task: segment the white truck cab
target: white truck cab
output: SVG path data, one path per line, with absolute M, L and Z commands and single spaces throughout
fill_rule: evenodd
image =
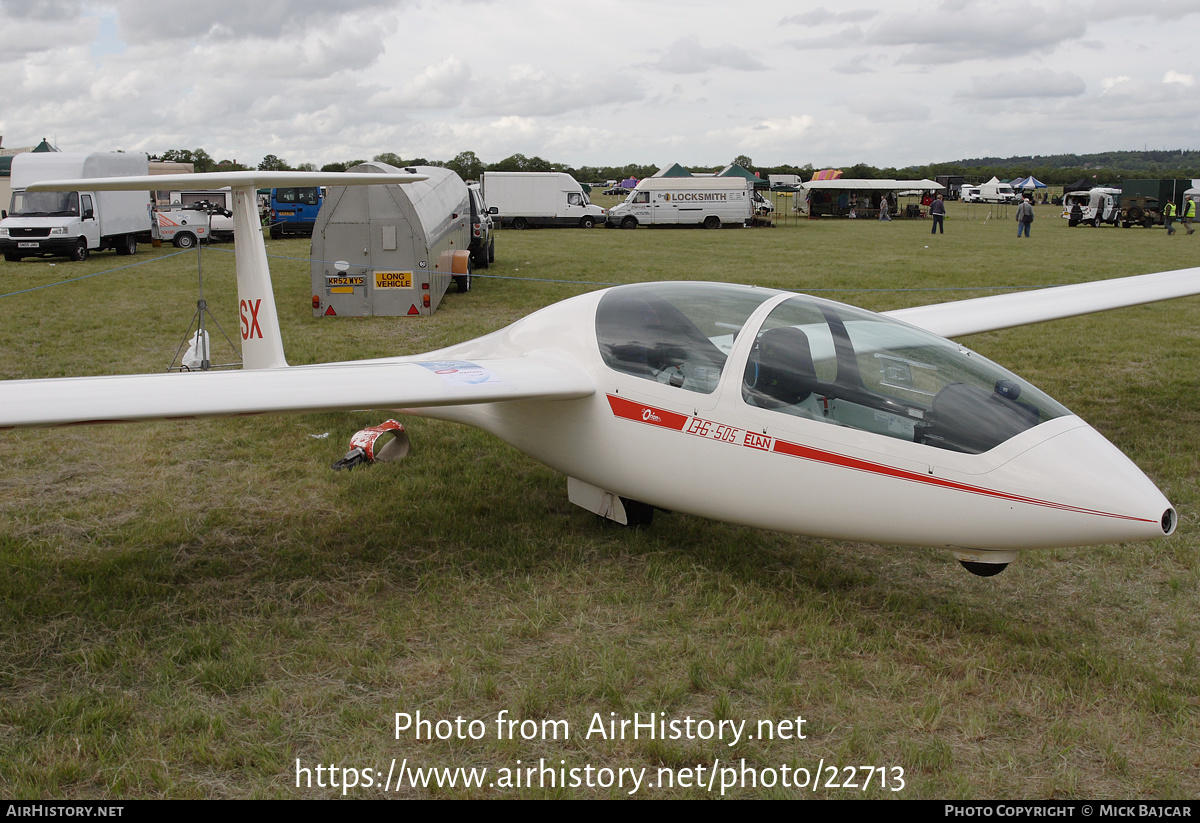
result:
M 11 177 L 13 192 L 7 215 L 0 223 L 0 251 L 10 263 L 32 256 L 62 256 L 84 261 L 91 251 L 114 249 L 121 255 L 135 254 L 138 240 L 148 240 L 151 226 L 149 191 L 108 191 L 26 192 L 25 187 L 36 182 L 104 177 L 148 175 L 148 159 L 146 154 L 114 152 L 73 153 L 48 152 L 19 154 L 13 158 Z

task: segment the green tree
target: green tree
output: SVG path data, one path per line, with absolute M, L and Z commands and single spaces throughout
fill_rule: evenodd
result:
M 738 155 L 732 162 L 732 164 L 740 166 L 748 170 L 753 171 L 753 162 L 751 158 L 745 155 Z
M 457 173 L 463 180 L 478 180 L 486 168 L 473 151 L 462 151 L 453 160 L 446 162 L 445 167 Z
M 265 171 L 282 171 L 291 170 L 291 167 L 283 160 L 272 154 L 267 154 L 258 165 L 258 170 Z

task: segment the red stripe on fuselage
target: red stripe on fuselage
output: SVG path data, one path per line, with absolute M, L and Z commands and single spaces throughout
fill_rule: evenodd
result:
M 1154 522 L 1148 519 L 1083 508 L 967 484 L 769 437 L 700 418 L 675 413 L 608 394 L 609 402 L 615 416 L 635 422 L 647 424 L 788 456 L 904 481 L 919 483 L 955 491 L 986 496 L 1004 500 L 1080 513 L 1141 522 Z M 738 437 L 723 436 L 714 432 L 731 432 L 743 435 Z

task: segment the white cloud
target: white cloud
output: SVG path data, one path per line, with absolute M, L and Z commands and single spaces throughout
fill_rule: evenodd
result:
M 1191 74 L 1186 74 L 1170 70 L 1163 76 L 1163 83 L 1173 83 L 1182 85 L 1187 87 L 1191 87 L 1195 85 L 1195 77 Z
M 707 72 L 717 69 L 731 69 L 743 71 L 759 71 L 766 70 L 766 66 L 756 59 L 750 51 L 736 46 L 706 47 L 700 45 L 699 36 L 693 34 L 675 40 L 658 59 L 647 65 L 661 71 L 674 74 L 695 74 Z
M 954 96 L 987 100 L 1019 98 L 1046 98 L 1078 96 L 1086 92 L 1086 83 L 1074 73 L 1027 69 L 1019 71 L 972 77 L 969 89 L 957 91 Z

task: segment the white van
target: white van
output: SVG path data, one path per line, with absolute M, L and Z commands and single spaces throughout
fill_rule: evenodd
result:
M 623 202 L 609 209 L 606 223 L 609 227 L 634 228 L 640 225 L 695 225 L 713 229 L 726 225 L 743 226 L 752 218 L 754 205 L 751 181 L 739 177 L 683 178 L 643 178 Z
M 590 228 L 605 220 L 605 209 L 592 204 L 579 183 L 568 174 L 560 172 L 486 172 L 481 175 L 481 191 L 490 213 L 496 216 L 502 226 L 520 229 L 535 226 L 552 226 Z
M 6 218 L 0 221 L 0 250 L 9 263 L 36 256 L 65 256 L 78 261 L 86 260 L 90 252 L 111 249 L 122 255 L 135 254 L 137 241 L 151 239 L 150 193 L 146 191 L 107 191 L 25 192 L 26 186 L 38 182 L 87 178 L 148 175 L 148 159 L 146 154 L 111 152 L 74 153 L 48 152 L 19 154 L 13 158 L 11 171 L 12 201 Z

